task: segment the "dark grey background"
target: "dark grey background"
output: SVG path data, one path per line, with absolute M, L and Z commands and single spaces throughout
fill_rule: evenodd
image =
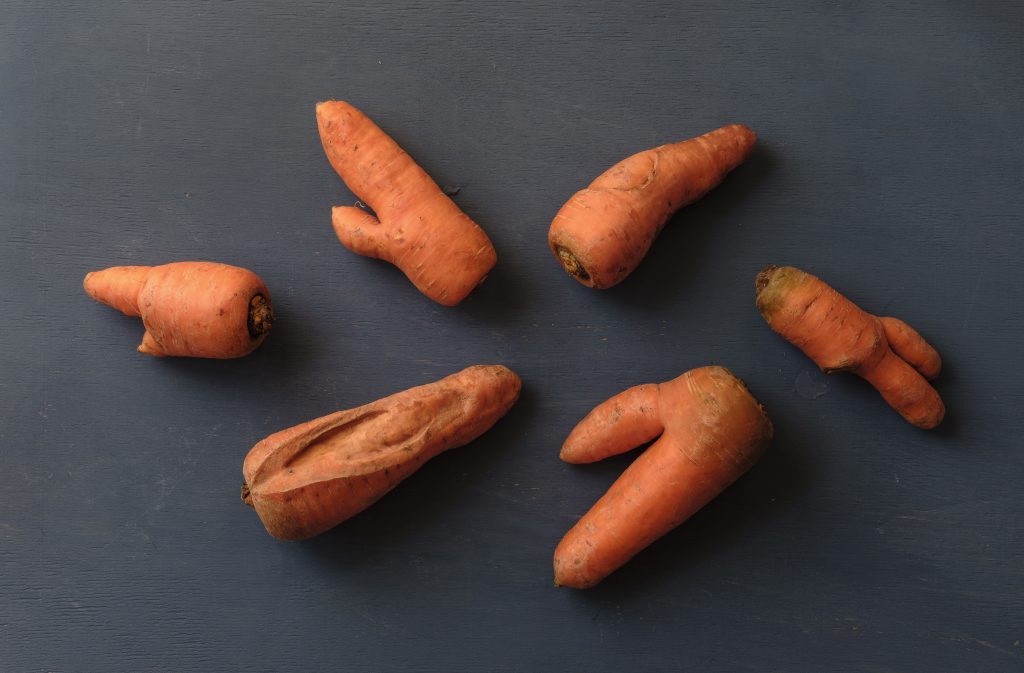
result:
M 0 671 L 956 671 L 1019 671 L 1024 657 L 1024 535 L 1021 371 L 1024 127 L 1024 12 L 1020 3 L 703 2 L 437 3 L 370 2 L 3 3 L 0 30 Z M 594 404 L 635 383 L 665 380 L 707 362 L 725 364 L 746 380 L 776 422 L 775 445 L 752 471 L 711 505 L 593 591 L 554 589 L 549 561 L 556 542 L 631 460 L 629 456 L 588 467 L 562 465 L 556 453 L 567 432 Z M 522 401 L 490 434 L 433 461 L 371 510 L 308 543 L 277 543 L 238 499 L 241 461 L 252 444 L 272 431 L 438 378 L 474 363 L 505 363 L 525 379 Z M 329 207 L 355 200 L 325 162 L 316 132 L 313 105 L 332 96 L 356 103 L 399 141 L 441 184 L 462 186 L 456 200 L 493 237 L 500 263 L 485 285 L 454 310 L 432 304 L 391 267 L 344 251 L 330 230 Z M 591 292 L 565 276 L 545 247 L 547 225 L 566 197 L 627 154 L 735 121 L 757 129 L 760 147 L 715 193 L 675 217 L 638 271 L 615 290 Z M 765 326 L 753 306 L 753 276 L 766 263 L 795 264 L 820 275 L 870 311 L 901 316 L 934 342 L 947 363 L 937 386 L 950 409 L 946 423 L 934 433 L 912 429 L 856 377 L 827 377 Z M 273 290 L 279 321 L 262 349 L 239 361 L 155 360 L 134 353 L 142 325 L 86 298 L 79 283 L 89 269 L 186 259 L 215 259 L 254 269 Z

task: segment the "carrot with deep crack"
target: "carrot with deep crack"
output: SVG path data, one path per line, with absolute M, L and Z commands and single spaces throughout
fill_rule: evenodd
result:
M 517 374 L 500 365 L 471 367 L 436 382 L 415 387 L 354 409 L 340 411 L 270 435 L 252 448 L 243 463 L 243 502 L 254 507 L 270 535 L 281 539 L 300 540 L 322 533 L 369 507 L 428 461 L 445 450 L 465 445 L 487 431 L 512 407 L 520 394 L 521 382 Z

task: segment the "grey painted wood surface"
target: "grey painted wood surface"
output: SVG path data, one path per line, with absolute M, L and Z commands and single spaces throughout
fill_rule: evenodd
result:
M 1024 657 L 1024 471 L 1021 376 L 1024 128 L 1024 12 L 1019 2 L 781 3 L 262 2 L 82 3 L 5 2 L 0 11 L 0 590 L 0 670 L 5 671 L 931 671 L 1019 671 Z M 707 362 L 725 364 L 745 379 L 776 421 L 777 440 L 759 465 L 719 499 L 594 591 L 553 589 L 549 558 L 556 542 L 631 459 L 581 468 L 560 463 L 556 451 L 569 429 L 596 403 L 631 384 L 664 380 Z M 441 377 L 470 363 L 512 366 L 526 382 L 521 402 L 494 430 L 470 446 L 442 455 L 370 510 L 332 532 L 304 544 L 274 542 L 238 498 L 241 461 L 251 444 L 279 428 Z M 344 251 L 329 228 L 329 206 L 354 201 L 322 156 L 312 114 L 315 100 L 346 98 L 375 118 L 442 184 L 462 186 L 456 200 L 494 239 L 500 262 L 489 281 L 457 309 L 444 309 L 421 297 L 394 268 Z M 564 275 L 545 248 L 546 225 L 566 197 L 629 152 L 742 120 L 760 133 L 759 149 L 717 192 L 675 217 L 638 271 L 613 291 L 590 292 Z M 940 430 L 913 430 L 855 377 L 826 377 L 764 325 L 753 306 L 753 277 L 768 263 L 791 263 L 817 273 L 869 310 L 903 317 L 936 343 L 947 365 L 937 385 L 951 413 Z M 85 272 L 107 266 L 199 258 L 240 264 L 259 272 L 273 290 L 280 318 L 266 344 L 250 358 L 229 362 L 151 359 L 134 353 L 141 325 L 87 299 L 79 285 Z

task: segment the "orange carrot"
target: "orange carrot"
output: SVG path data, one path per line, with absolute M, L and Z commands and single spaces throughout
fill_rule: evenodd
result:
M 269 533 L 279 539 L 300 540 L 322 533 L 369 507 L 429 460 L 443 451 L 467 444 L 493 426 L 516 402 L 522 385 L 518 376 L 506 367 L 496 366 L 474 366 L 433 383 L 413 388 L 354 409 L 340 411 L 276 433 L 255 444 L 244 461 L 242 501 L 254 507 Z
M 458 304 L 484 279 L 496 263 L 496 253 L 488 237 L 389 136 L 359 110 L 344 101 L 317 103 L 316 112 L 321 141 L 330 163 L 352 192 L 372 208 L 376 216 L 354 207 L 337 207 L 332 212 L 333 227 L 341 243 L 357 254 L 385 260 L 397 266 L 422 293 L 441 304 L 451 306 Z
M 919 428 L 930 429 L 940 424 L 944 416 L 945 408 L 939 395 L 926 380 L 937 376 L 941 368 L 940 356 L 917 332 L 896 318 L 878 318 L 866 312 L 817 277 L 792 267 L 769 266 L 758 274 L 756 281 L 756 305 L 771 328 L 799 348 L 825 372 L 850 371 L 867 380 L 882 394 L 883 398 L 909 422 Z
M 594 180 L 589 187 L 574 194 L 553 219 L 548 235 L 549 247 L 565 270 L 585 286 L 601 289 L 608 288 L 622 281 L 636 268 L 671 215 L 679 209 L 696 201 L 720 183 L 728 173 L 744 161 L 754 146 L 756 135 L 747 126 L 733 124 L 686 141 L 660 146 L 634 155 L 618 163 Z
M 246 355 L 260 345 L 271 327 L 273 316 L 270 293 L 257 274 L 242 268 L 213 262 L 178 262 L 157 266 L 136 266 L 114 267 L 86 274 L 83 284 L 85 290 L 93 299 L 117 309 L 130 316 L 141 316 L 146 330 L 137 351 L 155 356 L 185 356 L 211 358 L 234 358 Z
M 554 554 L 555 584 L 584 589 L 595 585 L 657 539 L 677 527 L 749 469 L 768 446 L 774 433 L 770 420 L 739 378 L 723 367 L 711 366 L 692 370 L 664 384 L 636 386 L 600 404 L 578 424 L 563 444 L 560 458 L 571 463 L 586 463 L 624 452 L 658 437 L 622 474 L 612 486 L 563 538 Z

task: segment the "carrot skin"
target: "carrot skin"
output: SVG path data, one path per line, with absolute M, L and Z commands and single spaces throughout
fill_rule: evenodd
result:
M 317 103 L 316 114 L 321 141 L 329 162 L 351 191 L 371 208 L 376 216 L 356 213 L 349 206 L 332 211 L 332 224 L 341 243 L 356 253 L 386 260 L 398 267 L 423 294 L 444 305 L 457 306 L 489 273 L 498 259 L 492 243 L 482 229 L 451 200 L 425 171 L 365 114 L 343 100 Z
M 677 210 L 698 200 L 722 181 L 729 172 L 745 161 L 756 141 L 756 134 L 744 125 L 732 124 L 692 139 L 647 150 L 631 156 L 613 166 L 593 181 L 589 187 L 574 194 L 556 215 L 549 229 L 548 240 L 550 249 L 566 271 L 584 285 L 599 289 L 609 288 L 620 282 L 632 272 L 644 257 L 666 222 Z
M 369 507 L 430 459 L 444 451 L 469 443 L 492 427 L 518 399 L 522 381 L 510 370 L 498 365 L 471 367 L 431 384 L 415 387 L 357 408 L 337 412 L 270 435 L 252 448 L 243 463 L 243 501 L 254 507 L 269 534 L 283 540 L 301 540 L 320 534 Z
M 874 386 L 888 403 L 910 423 L 922 429 L 931 429 L 940 424 L 946 412 L 940 396 L 921 374 L 937 375 L 941 366 L 939 355 L 919 334 L 900 320 L 879 318 L 866 312 L 819 278 L 793 267 L 770 266 L 759 273 L 755 283 L 757 308 L 772 329 L 799 348 L 825 372 L 849 371 L 862 377 Z
M 583 589 L 596 585 L 646 547 L 685 521 L 744 473 L 754 464 L 770 443 L 773 432 L 770 420 L 740 380 L 725 368 L 712 366 L 692 370 L 656 388 L 664 433 L 631 464 L 607 491 L 564 537 L 555 550 L 554 561 L 555 585 Z M 589 444 L 616 443 L 599 437 L 601 432 L 630 434 L 632 429 L 601 419 L 602 413 L 614 413 L 614 407 L 604 403 L 587 416 L 570 436 L 575 451 L 586 453 L 590 450 L 581 438 L 590 437 Z

